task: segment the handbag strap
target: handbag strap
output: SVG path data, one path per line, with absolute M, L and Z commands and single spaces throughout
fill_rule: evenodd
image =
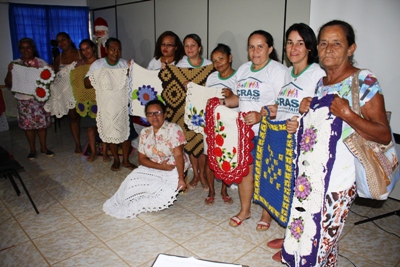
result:
M 362 70 L 363 69 L 358 69 L 353 75 L 351 88 L 352 100 L 352 104 L 351 108 L 356 114 L 361 115 L 360 103 L 359 98 L 359 77 L 358 79 L 359 74 Z

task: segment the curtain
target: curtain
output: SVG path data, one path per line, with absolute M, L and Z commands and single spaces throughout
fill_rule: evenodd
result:
M 17 4 L 9 3 L 9 18 L 11 39 L 13 51 L 13 58 L 20 58 L 18 46 L 18 42 L 21 38 L 26 37 L 32 38 L 35 42 L 36 46 L 41 58 L 52 64 L 52 47 L 49 41 L 55 39 L 58 32 L 67 32 L 73 41 L 77 46 L 82 39 L 89 38 L 89 11 L 88 7 L 57 6 L 41 5 Z

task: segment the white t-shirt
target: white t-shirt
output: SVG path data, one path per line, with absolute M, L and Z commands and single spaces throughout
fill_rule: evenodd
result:
M 287 67 L 276 61 L 270 59 L 266 66 L 261 69 L 256 71 L 252 70 L 253 63 L 251 61 L 246 63 L 239 67 L 236 75 L 237 77 L 237 83 L 235 93 L 239 98 L 239 111 L 244 112 L 254 111 L 259 112 L 263 106 L 275 104 L 279 92 L 284 84 L 284 78 L 287 71 Z M 259 127 L 259 123 L 252 126 L 255 136 L 258 136 Z
M 210 65 L 213 63 L 209 60 L 204 58 L 202 58 L 202 62 L 200 66 L 193 66 L 190 62 L 188 57 L 186 56 L 184 56 L 177 64 L 176 66 L 182 68 L 198 68 Z
M 15 93 L 15 98 L 18 100 L 34 100 L 34 97 L 31 95 L 27 95 L 20 93 Z M 40 58 L 34 57 L 35 61 L 39 63 L 37 64 L 40 65 L 35 67 L 43 67 L 48 65 L 47 62 Z M 23 62 L 21 58 L 14 60 L 11 62 L 21 63 Z
M 154 58 L 149 62 L 149 64 L 147 68 L 149 70 L 157 70 L 161 69 L 162 64 L 161 62 L 161 58 L 158 59 Z M 175 65 L 175 62 L 171 62 L 173 63 L 169 63 L 168 65 Z
M 290 67 L 286 73 L 285 78 L 284 85 L 281 89 L 278 95 L 277 99 L 278 109 L 277 113 L 276 120 L 286 120 L 299 115 L 299 108 L 301 100 L 306 97 L 313 97 L 315 94 L 316 85 L 320 79 L 325 76 L 325 71 L 316 63 L 312 63 L 298 75 L 294 75 L 293 71 L 293 67 Z
M 128 65 L 127 60 L 120 58 L 116 65 L 111 65 L 107 62 L 106 58 L 102 58 L 93 62 L 89 69 L 88 73 L 86 74 L 85 78 L 90 76 L 88 75 L 92 74 L 90 73 L 98 69 L 105 68 L 117 69 L 118 68 L 128 68 Z

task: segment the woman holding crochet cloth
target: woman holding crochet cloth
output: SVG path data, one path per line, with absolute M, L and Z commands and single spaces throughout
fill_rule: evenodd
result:
M 291 216 L 286 232 L 283 246 L 282 257 L 283 261 L 291 266 L 338 266 L 338 242 L 351 205 L 356 197 L 355 170 L 354 157 L 342 140 L 355 130 L 365 139 L 387 145 L 391 140 L 391 133 L 386 114 L 382 90 L 374 74 L 367 70 L 362 70 L 358 75 L 360 104 L 362 117 L 351 110 L 351 89 L 354 76 L 360 70 L 353 66 L 353 57 L 356 47 L 354 29 L 344 21 L 334 20 L 325 24 L 320 28 L 318 36 L 318 52 L 320 63 L 326 71 L 326 76 L 318 82 L 316 92 L 319 103 L 318 107 L 314 105 L 310 110 L 311 97 L 303 99 L 300 106 L 300 113 L 308 112 L 302 120 L 304 124 L 309 114 L 317 114 L 316 109 L 321 109 L 324 103 L 322 99 L 327 99 L 331 102 L 327 109 L 333 116 L 329 115 L 329 120 L 342 119 L 337 129 L 342 134 L 337 137 L 333 134 L 335 125 L 329 126 L 328 136 L 332 135 L 330 141 L 325 141 L 324 128 L 320 126 L 316 135 L 308 135 L 309 126 L 304 125 L 304 134 L 309 146 L 299 143 L 301 155 L 313 154 L 323 144 L 337 140 L 334 146 L 326 144 L 329 154 L 327 171 L 319 171 L 324 173 L 324 179 L 318 179 L 320 173 L 314 170 L 316 164 L 298 164 L 299 172 L 301 166 L 306 172 L 295 179 L 295 195 L 292 200 Z M 308 158 L 313 163 L 321 158 L 326 157 L 324 153 L 320 153 Z M 316 196 L 314 202 L 308 199 L 314 197 L 321 187 L 319 183 L 325 183 L 321 194 Z M 299 179 L 304 177 L 308 180 L 297 188 Z M 304 203 L 311 203 L 302 209 L 297 208 Z M 303 190 L 311 185 L 315 187 L 310 190 Z M 334 161 L 331 168 L 328 163 Z M 308 171 L 312 173 L 308 179 Z M 314 212 L 316 206 L 320 209 Z
M 184 153 L 183 148 L 186 142 L 183 131 L 179 125 L 165 120 L 166 107 L 160 100 L 151 100 L 146 104 L 145 109 L 146 117 L 151 126 L 143 129 L 140 134 L 140 138 L 138 152 L 138 157 L 140 166 L 129 174 L 113 197 L 105 202 L 103 209 L 106 213 L 117 218 L 133 218 L 141 212 L 159 211 L 168 208 L 174 202 L 179 191 L 186 189 L 185 176 L 185 172 L 189 166 L 189 161 L 188 156 Z
M 39 140 L 41 149 L 41 153 L 49 157 L 54 156 L 54 153 L 48 149 L 46 143 L 47 129 L 51 123 L 51 119 L 50 114 L 44 110 L 44 106 L 45 102 L 40 102 L 35 99 L 34 96 L 16 92 L 15 97 L 17 99 L 18 115 L 18 124 L 20 128 L 24 130 L 29 144 L 30 150 L 27 158 L 30 160 L 36 159 L 37 153 L 35 144 L 36 134 L 37 133 Z M 13 84 L 13 68 L 14 64 L 17 64 L 28 67 L 39 68 L 49 65 L 42 59 L 40 59 L 34 41 L 30 38 L 22 38 L 18 44 L 19 50 L 21 54 L 21 58 L 15 60 L 10 63 L 8 67 L 8 72 L 5 81 L 7 87 L 12 88 Z M 17 90 L 12 90 L 21 92 L 18 87 Z M 33 87 L 37 87 L 36 83 Z M 25 77 L 21 77 L 23 80 Z

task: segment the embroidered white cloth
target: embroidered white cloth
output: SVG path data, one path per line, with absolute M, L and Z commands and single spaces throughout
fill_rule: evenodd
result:
M 187 86 L 186 101 L 184 119 L 184 121 L 188 128 L 198 133 L 204 134 L 205 120 L 205 113 L 207 102 L 210 98 L 216 97 L 219 98 L 223 98 L 222 93 L 222 88 L 210 88 L 198 85 L 192 82 L 190 82 Z
M 341 135 L 342 127 L 342 120 L 336 117 L 330 113 L 330 105 L 334 95 L 328 95 L 318 101 L 316 96 L 310 104 L 310 110 L 302 117 L 298 134 L 298 151 L 297 166 L 294 192 L 290 214 L 290 218 L 286 230 L 282 253 L 284 261 L 291 266 L 315 266 L 316 262 L 316 256 L 321 242 L 325 242 L 321 238 L 322 215 L 324 204 L 326 191 L 329 185 L 331 171 L 335 160 L 336 152 L 336 144 Z
M 125 68 L 112 69 L 108 68 L 102 68 L 92 72 L 89 76 L 92 85 L 96 91 L 96 99 L 98 107 L 98 111 L 96 119 L 99 134 L 103 142 L 119 144 L 128 139 L 129 135 L 128 93 L 127 78 L 127 69 Z
M 122 183 L 117 192 L 109 199 L 104 203 L 103 208 L 104 212 L 116 218 L 135 218 L 139 213 L 157 211 L 165 209 L 172 205 L 175 200 L 178 193 L 177 188 L 179 179 L 177 170 L 176 168 L 171 171 L 167 171 L 159 170 L 142 166 L 140 166 L 131 172 Z
M 44 106 L 45 110 L 58 118 L 68 114 L 69 109 L 75 108 L 76 101 L 73 95 L 72 88 L 70 81 L 70 71 L 75 68 L 76 62 L 72 62 L 74 63 L 67 65 L 63 68 L 59 70 L 54 81 L 50 86 L 51 95 L 49 99 Z
M 159 72 L 160 71 L 148 70 L 135 63 L 133 63 L 130 68 L 129 85 L 129 93 L 131 105 L 130 114 L 133 115 L 142 117 L 144 119 L 146 118 L 144 110 L 145 104 L 151 100 L 158 99 L 163 102 L 161 95 L 162 89 L 163 91 L 162 83 L 158 76 Z

